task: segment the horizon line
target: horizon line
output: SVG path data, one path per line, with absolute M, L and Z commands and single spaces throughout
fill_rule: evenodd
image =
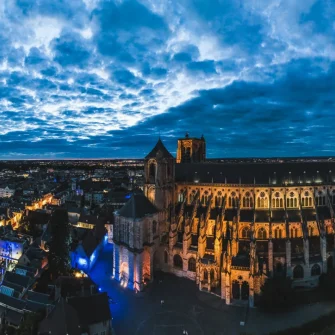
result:
M 145 160 L 145 157 L 141 158 L 133 158 L 130 157 L 126 158 L 25 158 L 27 159 L 12 158 L 8 159 L 4 158 L 0 158 L 0 162 L 7 161 L 88 161 L 92 161 L 125 160 Z M 318 158 L 327 159 L 335 159 L 335 155 L 333 156 L 325 156 L 319 155 L 321 156 L 255 156 L 233 157 L 222 157 L 206 158 L 205 161 L 215 160 L 244 159 L 314 159 Z

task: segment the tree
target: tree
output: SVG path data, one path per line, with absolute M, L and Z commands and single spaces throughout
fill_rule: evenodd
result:
M 71 229 L 68 218 L 68 214 L 66 210 L 62 209 L 56 209 L 52 215 L 50 220 L 51 232 L 51 237 L 49 245 L 49 255 L 48 259 L 49 263 L 49 268 L 51 279 L 55 279 L 59 276 L 64 275 L 71 275 L 72 273 L 70 262 L 70 251 L 71 235 L 70 233 Z
M 261 289 L 261 293 L 259 302 L 259 306 L 269 311 L 271 311 L 286 307 L 291 306 L 294 300 L 294 292 L 292 286 L 292 279 L 285 277 L 276 277 L 272 278 L 268 278 L 265 282 Z

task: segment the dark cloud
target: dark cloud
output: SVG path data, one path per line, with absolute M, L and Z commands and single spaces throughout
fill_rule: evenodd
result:
M 79 157 L 142 157 L 152 148 L 160 133 L 172 153 L 176 148 L 176 139 L 188 131 L 194 136 L 205 134 L 209 156 L 246 156 L 335 155 L 334 114 L 335 101 L 334 28 L 335 9 L 333 0 L 317 0 L 294 2 L 267 0 L 250 1 L 216 0 L 207 1 L 195 0 L 168 1 L 136 0 L 85 1 L 45 0 L 4 0 L 4 5 L 0 7 L 0 122 L 5 126 L 0 133 L 0 158 Z

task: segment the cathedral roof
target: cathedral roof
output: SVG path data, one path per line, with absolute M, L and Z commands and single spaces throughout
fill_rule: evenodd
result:
M 166 148 L 160 138 L 159 139 L 155 146 L 145 158 L 145 159 L 156 158 L 158 152 L 160 151 L 162 155 L 163 158 L 174 158 L 171 154 Z
M 205 183 L 252 184 L 261 184 L 282 185 L 287 183 L 287 185 L 294 184 L 309 184 L 331 182 L 335 182 L 335 162 L 327 161 L 325 162 L 299 162 L 265 163 L 211 163 L 211 162 L 192 164 L 193 163 L 184 163 L 176 164 L 175 169 L 175 178 L 176 182 Z
M 142 218 L 149 214 L 154 214 L 158 212 L 158 210 L 148 199 L 144 194 L 133 194 L 131 198 L 128 201 L 118 212 L 119 215 L 123 217 L 129 218 L 138 219 Z

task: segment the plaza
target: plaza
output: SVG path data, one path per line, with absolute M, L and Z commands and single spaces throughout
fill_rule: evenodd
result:
M 221 299 L 209 293 L 201 292 L 193 281 L 177 277 L 171 274 L 159 272 L 155 273 L 155 280 L 142 292 L 138 293 L 121 287 L 119 283 L 112 279 L 112 258 L 113 252 L 112 245 L 108 244 L 105 248 L 95 266 L 90 273 L 91 278 L 97 283 L 102 291 L 106 291 L 110 298 L 110 306 L 113 319 L 113 325 L 116 335 L 167 335 L 178 334 L 199 335 L 258 334 L 266 334 L 288 328 L 295 327 L 329 313 L 335 310 L 334 304 L 328 302 L 307 305 L 283 314 L 263 314 L 256 308 L 250 308 L 246 306 L 226 306 Z M 244 326 L 240 326 L 240 322 L 245 322 Z

